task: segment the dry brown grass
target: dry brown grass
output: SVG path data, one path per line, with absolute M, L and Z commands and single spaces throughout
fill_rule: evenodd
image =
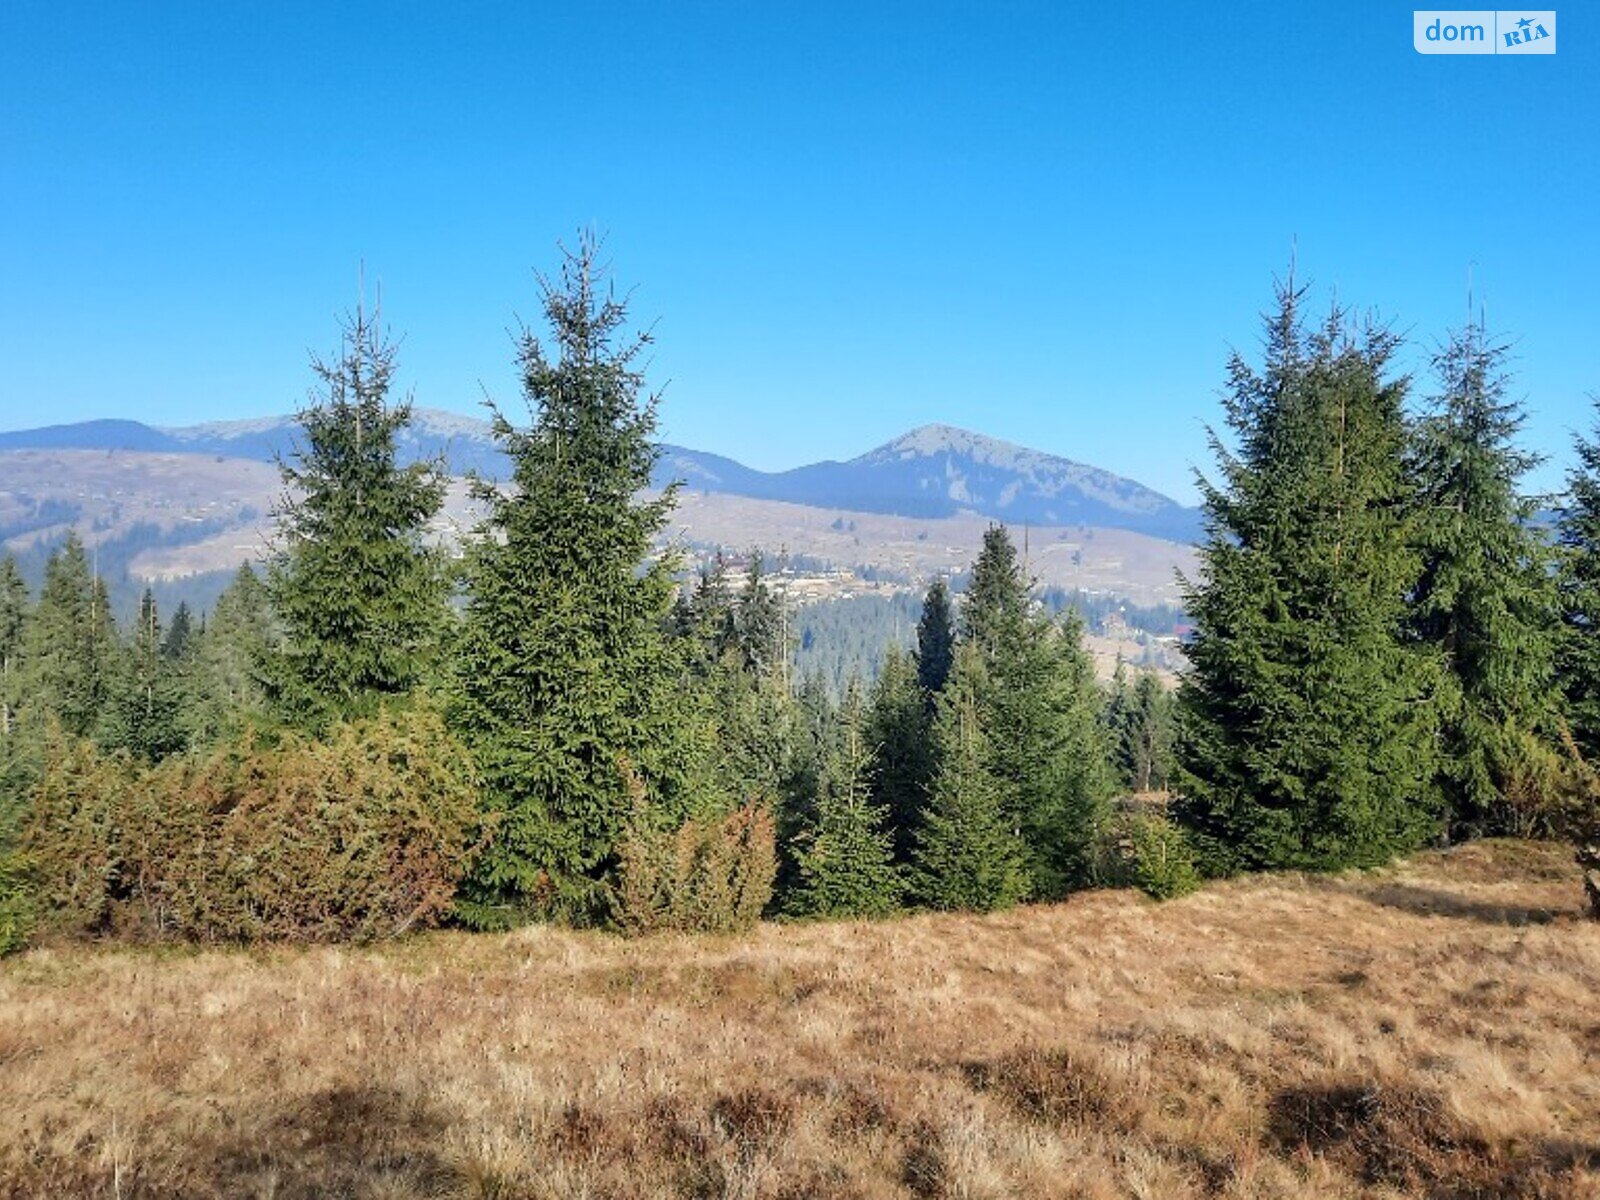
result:
M 930 916 L 880 924 L 770 926 L 737 940 L 671 936 L 634 942 L 539 927 L 504 936 L 430 935 L 386 948 L 216 952 L 49 948 L 0 965 L 0 1195 L 36 1197 L 1122 1197 L 1600 1197 L 1600 926 L 1580 919 L 1581 892 L 1564 848 L 1501 842 L 1474 846 L 1369 876 L 1260 878 L 1223 884 L 1163 906 L 1112 892 L 992 917 Z

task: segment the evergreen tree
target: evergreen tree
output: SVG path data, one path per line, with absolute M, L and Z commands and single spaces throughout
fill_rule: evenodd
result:
M 1138 792 L 1166 791 L 1170 782 L 1175 731 L 1174 697 L 1153 671 L 1142 671 L 1132 689 L 1130 712 L 1130 720 L 1125 728 L 1120 755 L 1130 786 Z
M 1073 611 L 1054 621 L 1031 606 L 1031 582 L 1003 525 L 987 530 L 962 612 L 961 641 L 976 651 L 984 667 L 980 719 L 989 744 L 992 770 L 1001 785 L 1008 816 L 1028 847 L 1034 893 L 1052 899 L 1090 881 L 1091 850 L 1111 784 L 1099 714 L 1100 702 L 1091 660 L 1083 648 L 1081 623 Z
M 151 763 L 183 748 L 184 740 L 179 724 L 179 702 L 171 663 L 162 654 L 163 638 L 156 603 L 149 587 L 142 594 L 139 613 L 115 688 L 114 711 L 105 741 L 112 747 L 126 750 Z
M 1591 763 L 1600 761 L 1600 416 L 1596 418 L 1592 437 L 1574 436 L 1574 450 L 1578 463 L 1567 475 L 1568 492 L 1560 512 L 1559 541 L 1561 549 L 1559 591 L 1562 628 L 1558 648 L 1558 677 L 1564 693 L 1572 736 L 1583 757 Z M 1600 394 L 1593 399 L 1600 414 Z
M 161 656 L 168 661 L 176 663 L 186 661 L 194 651 L 196 634 L 192 614 L 187 602 L 179 602 L 161 645 Z
M 899 906 L 904 887 L 903 878 L 893 861 L 891 839 L 884 826 L 887 813 L 871 801 L 868 783 L 869 757 L 863 734 L 862 704 L 858 689 L 852 688 L 840 711 L 833 738 L 821 766 L 814 823 L 797 855 L 798 883 L 791 906 L 797 916 L 876 917 L 892 914 Z
M 694 767 L 684 758 L 681 647 L 667 634 L 674 589 L 669 559 L 646 560 L 674 502 L 675 488 L 652 500 L 639 500 L 657 458 L 655 397 L 642 398 L 638 361 L 649 335 L 625 338 L 626 305 L 601 289 L 594 238 L 585 237 L 577 252 L 566 256 L 559 282 L 542 281 L 555 356 L 530 332 L 523 333 L 519 354 L 524 395 L 535 422 L 520 430 L 494 408 L 493 430 L 513 469 L 508 490 L 480 484 L 475 493 L 488 516 L 468 555 L 470 593 L 459 643 L 451 710 L 454 725 L 477 755 L 493 823 L 493 841 L 481 858 L 462 910 L 473 921 L 492 924 L 537 911 L 595 915 L 596 886 L 632 813 L 626 774 L 634 771 L 652 801 L 680 814 L 691 811 Z
M 1265 370 L 1258 373 L 1234 355 L 1225 415 L 1239 446 L 1234 454 L 1212 435 L 1223 478 L 1218 486 L 1201 479 L 1209 536 L 1200 551 L 1200 576 L 1187 584 L 1187 606 L 1197 629 L 1186 649 L 1191 665 L 1181 688 L 1183 799 L 1175 808 L 1211 871 L 1245 867 L 1336 868 L 1373 865 L 1419 845 L 1438 830 L 1436 729 L 1440 675 L 1434 650 L 1402 644 L 1400 633 L 1420 569 L 1407 516 L 1412 498 L 1405 471 L 1404 381 L 1386 378 L 1396 339 L 1382 328 L 1351 332 L 1338 312 L 1315 334 L 1307 335 L 1298 314 L 1302 292 L 1281 287 L 1277 314 L 1268 322 Z
M 1105 723 L 1113 764 L 1119 783 L 1130 791 L 1141 792 L 1166 789 L 1170 779 L 1174 732 L 1173 697 L 1153 671 L 1143 670 L 1133 684 L 1128 683 L 1126 665 L 1119 657 L 1106 704 Z
M 218 600 L 194 646 L 189 699 L 180 715 L 191 745 L 207 745 L 234 735 L 264 718 L 268 700 L 262 682 L 262 670 L 278 640 L 265 584 L 249 564 L 243 564 Z
M 87 554 L 76 533 L 69 533 L 65 543 L 47 562 L 43 584 L 25 648 L 27 706 L 44 718 L 54 717 L 70 736 L 94 737 L 105 725 L 107 704 L 115 673 L 117 638 L 104 582 L 92 575 Z
M 1558 762 L 1548 739 L 1555 726 L 1553 675 L 1559 606 L 1549 550 L 1535 522 L 1538 502 L 1518 494 L 1518 480 L 1540 460 L 1514 445 L 1523 420 L 1519 405 L 1506 398 L 1505 347 L 1488 341 L 1479 324 L 1455 333 L 1433 361 L 1441 387 L 1434 412 L 1419 425 L 1413 468 L 1417 482 L 1422 570 L 1410 604 L 1413 636 L 1442 652 L 1449 686 L 1444 707 L 1442 781 L 1456 833 L 1521 832 L 1516 813 L 1541 808 L 1551 798 Z
M 0 561 L 0 737 L 8 746 L 16 731 L 21 697 L 19 683 L 22 672 L 24 640 L 29 613 L 29 598 L 27 589 L 14 558 L 7 553 Z
M 891 647 L 872 689 L 866 721 L 866 737 L 871 753 L 870 777 L 872 802 L 886 811 L 897 863 L 908 863 L 933 776 L 934 759 L 928 697 L 918 683 L 916 668 L 909 656 L 897 647 Z
M 992 770 L 993 756 L 983 731 L 980 712 L 987 690 L 982 657 L 970 645 L 959 652 L 940 698 L 935 730 L 939 764 L 930 801 L 915 843 L 911 891 L 919 901 L 935 908 L 988 911 L 1009 906 L 1026 897 L 1029 889 L 1028 855 L 1005 811 L 1006 784 Z
M 783 674 L 790 650 L 786 644 L 782 603 L 766 580 L 763 556 L 758 549 L 750 552 L 747 575 L 734 612 L 734 624 L 737 642 L 746 670 L 757 677 Z
M 305 443 L 280 468 L 286 488 L 277 513 L 283 546 L 270 565 L 267 582 L 273 608 L 286 636 L 266 678 L 279 713 L 293 723 L 315 728 L 333 718 L 369 714 L 384 698 L 405 696 L 430 679 L 450 616 L 442 551 L 426 542 L 426 527 L 442 507 L 446 484 L 438 463 L 398 464 L 399 440 L 411 422 L 411 401 L 389 402 L 396 352 L 380 328 L 379 317 L 358 308 L 342 329 L 342 350 L 336 362 L 312 359 L 318 384 L 299 416 Z
M 930 700 L 942 690 L 952 668 L 955 642 L 955 628 L 949 590 L 944 577 L 937 577 L 927 591 L 917 629 L 917 645 L 915 655 L 918 682 Z

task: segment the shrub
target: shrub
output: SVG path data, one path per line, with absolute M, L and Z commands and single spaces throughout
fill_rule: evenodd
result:
M 1201 883 L 1193 851 L 1183 830 L 1157 811 L 1125 811 L 1114 816 L 1103 831 L 1100 850 L 1101 874 L 1113 886 L 1134 887 L 1159 900 L 1171 899 L 1194 891 Z
M 234 941 L 371 939 L 437 923 L 447 915 L 472 854 L 478 815 L 471 762 L 434 713 L 418 707 L 332 727 L 320 743 L 291 734 L 272 747 L 250 736 L 205 755 L 182 756 L 146 770 L 81 744 L 52 756 L 38 785 L 26 841 L 51 927 L 69 933 L 121 932 L 136 937 Z
M 0 849 L 0 958 L 26 946 L 34 924 L 34 905 L 27 879 L 28 874 L 26 859 L 14 852 Z
M 656 828 L 637 795 L 634 817 L 619 848 L 617 865 L 610 882 L 610 902 L 613 924 L 624 933 L 638 935 L 665 930 L 725 933 L 753 928 L 771 898 L 777 867 L 774 825 L 770 812 L 756 803 L 722 817 L 688 820 L 675 830 Z

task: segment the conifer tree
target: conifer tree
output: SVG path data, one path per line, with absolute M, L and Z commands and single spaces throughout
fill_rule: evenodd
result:
M 1052 899 L 1089 882 L 1092 846 L 1111 784 L 1092 663 L 1083 648 L 1081 624 L 1073 611 L 1054 621 L 1034 609 L 1030 597 L 1031 582 L 1003 525 L 987 530 L 961 614 L 961 642 L 975 649 L 984 666 L 980 720 L 990 748 L 992 770 L 1000 782 L 1007 815 L 1028 847 L 1034 894 Z
M 1173 697 L 1152 670 L 1142 670 L 1132 685 L 1128 681 L 1126 667 L 1119 657 L 1107 701 L 1105 723 L 1114 767 L 1121 785 L 1136 792 L 1166 789 L 1169 783 L 1174 733 Z
M 1518 495 L 1518 481 L 1540 461 L 1514 444 L 1523 421 L 1519 405 L 1506 397 L 1505 346 L 1489 342 L 1480 323 L 1456 332 L 1433 360 L 1440 388 L 1435 410 L 1419 426 L 1412 470 L 1417 481 L 1422 572 L 1410 602 L 1413 636 L 1442 653 L 1449 686 L 1443 708 L 1442 779 L 1455 833 L 1521 832 L 1517 814 L 1537 811 L 1552 797 L 1558 762 L 1549 740 L 1555 730 L 1554 677 L 1558 600 L 1549 549 L 1535 522 L 1538 500 Z
M 955 642 L 955 628 L 949 590 L 945 580 L 942 576 L 935 579 L 927 591 L 917 629 L 917 644 L 915 655 L 918 683 L 931 700 L 942 690 L 952 668 Z
M 142 594 L 139 612 L 114 691 L 115 708 L 105 740 L 110 747 L 126 750 L 149 763 L 182 749 L 184 740 L 179 724 L 179 703 L 172 665 L 162 654 L 163 636 L 156 603 L 149 587 Z
M 193 650 L 190 697 L 181 714 L 188 742 L 201 747 L 232 736 L 264 718 L 268 702 L 262 679 L 263 664 L 268 663 L 278 639 L 265 584 L 249 564 L 244 563 L 218 599 Z
M 1005 812 L 1005 784 L 993 773 L 993 755 L 982 728 L 981 709 L 987 690 L 983 659 L 973 646 L 965 646 L 957 653 L 954 667 L 940 696 L 935 729 L 939 767 L 913 852 L 912 893 L 920 902 L 934 908 L 988 911 L 1009 906 L 1026 897 L 1030 885 L 1026 850 Z
M 887 812 L 897 863 L 908 863 L 935 768 L 928 696 L 919 685 L 915 666 L 904 650 L 891 646 L 871 691 L 865 731 L 871 754 L 870 774 L 872 802 Z
M 1583 758 L 1592 764 L 1600 760 L 1600 395 L 1593 397 L 1597 415 L 1590 437 L 1574 436 L 1574 447 L 1577 463 L 1567 475 L 1568 492 L 1559 513 L 1560 572 L 1559 589 L 1562 628 L 1558 648 L 1558 677 L 1565 697 L 1571 734 Z
M 488 516 L 468 555 L 469 594 L 454 672 L 451 721 L 475 753 L 483 776 L 494 835 L 464 899 L 463 914 L 477 923 L 495 923 L 544 912 L 596 916 L 597 884 L 632 813 L 627 774 L 636 773 L 651 801 L 683 815 L 694 806 L 677 685 L 682 676 L 681 651 L 667 631 L 674 590 L 670 559 L 650 556 L 674 501 L 675 489 L 642 501 L 656 458 L 656 397 L 644 395 L 638 360 L 650 337 L 625 335 L 626 306 L 603 286 L 596 240 L 586 235 L 576 252 L 567 254 L 558 281 L 541 280 L 553 353 L 529 330 L 518 343 L 523 392 L 533 417 L 531 428 L 517 428 L 495 407 L 493 433 L 512 464 L 509 488 L 480 485 L 475 494 Z
M 23 657 L 24 636 L 29 615 L 29 598 L 27 589 L 14 558 L 9 553 L 0 560 L 0 738 L 8 747 L 17 730 Z
M 760 550 L 751 550 L 745 582 L 734 610 L 734 630 L 745 670 L 755 677 L 783 675 L 790 649 L 785 640 L 782 602 L 767 582 L 764 558 Z
M 1279 289 L 1277 313 L 1268 321 L 1265 366 L 1259 373 L 1234 355 L 1224 411 L 1238 451 L 1211 437 L 1222 475 L 1220 484 L 1200 479 L 1209 534 L 1185 598 L 1197 630 L 1185 649 L 1191 665 L 1181 688 L 1183 799 L 1175 808 L 1210 871 L 1247 867 L 1328 869 L 1373 865 L 1416 847 L 1439 830 L 1436 739 L 1440 671 L 1432 648 L 1402 644 L 1401 631 L 1420 567 L 1406 515 L 1413 505 L 1405 468 L 1404 381 L 1387 377 L 1396 339 L 1383 329 L 1352 330 L 1337 311 L 1314 335 L 1305 333 L 1299 311 L 1303 293 L 1290 285 Z
M 43 584 L 25 648 L 27 705 L 43 718 L 55 717 L 69 736 L 93 737 L 104 728 L 115 670 L 117 638 L 104 582 L 92 575 L 88 555 L 76 533 L 69 533 L 64 545 L 47 562 Z
M 868 777 L 870 761 L 863 733 L 863 707 L 858 689 L 852 687 L 840 710 L 834 734 L 821 765 L 814 823 L 797 855 L 798 881 L 791 907 L 797 916 L 880 917 L 898 909 L 904 889 L 903 877 L 893 861 L 891 839 L 885 827 L 886 812 L 871 801 Z
M 277 512 L 282 545 L 269 567 L 267 582 L 272 607 L 286 634 L 265 679 L 277 709 L 290 722 L 313 728 L 335 718 L 369 714 L 383 699 L 405 696 L 429 680 L 436 668 L 441 638 L 450 616 L 442 550 L 428 543 L 425 529 L 442 507 L 446 484 L 438 463 L 399 464 L 399 440 L 411 422 L 411 401 L 390 402 L 389 394 L 395 367 L 395 348 L 382 331 L 379 315 L 359 308 L 344 324 L 338 360 L 312 359 L 318 383 L 299 416 L 305 442 L 280 468 L 286 487 Z

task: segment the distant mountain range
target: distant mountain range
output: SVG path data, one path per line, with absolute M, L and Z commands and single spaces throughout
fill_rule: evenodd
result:
M 762 472 L 720 455 L 671 445 L 664 447 L 655 483 L 681 480 L 687 489 L 820 507 L 933 519 L 969 513 L 1017 525 L 1081 525 L 1128 530 L 1178 542 L 1194 542 L 1200 530 L 1199 513 L 1141 484 L 1105 470 L 949 426 L 928 424 L 846 462 L 824 461 L 780 472 Z M 292 448 L 297 427 L 293 416 L 279 416 L 172 428 L 154 427 L 132 420 L 100 420 L 0 433 L 0 451 L 77 449 L 191 454 L 269 461 Z M 408 459 L 442 456 L 455 475 L 474 471 L 491 478 L 504 476 L 506 465 L 485 421 L 440 410 L 417 408 L 401 452 Z

